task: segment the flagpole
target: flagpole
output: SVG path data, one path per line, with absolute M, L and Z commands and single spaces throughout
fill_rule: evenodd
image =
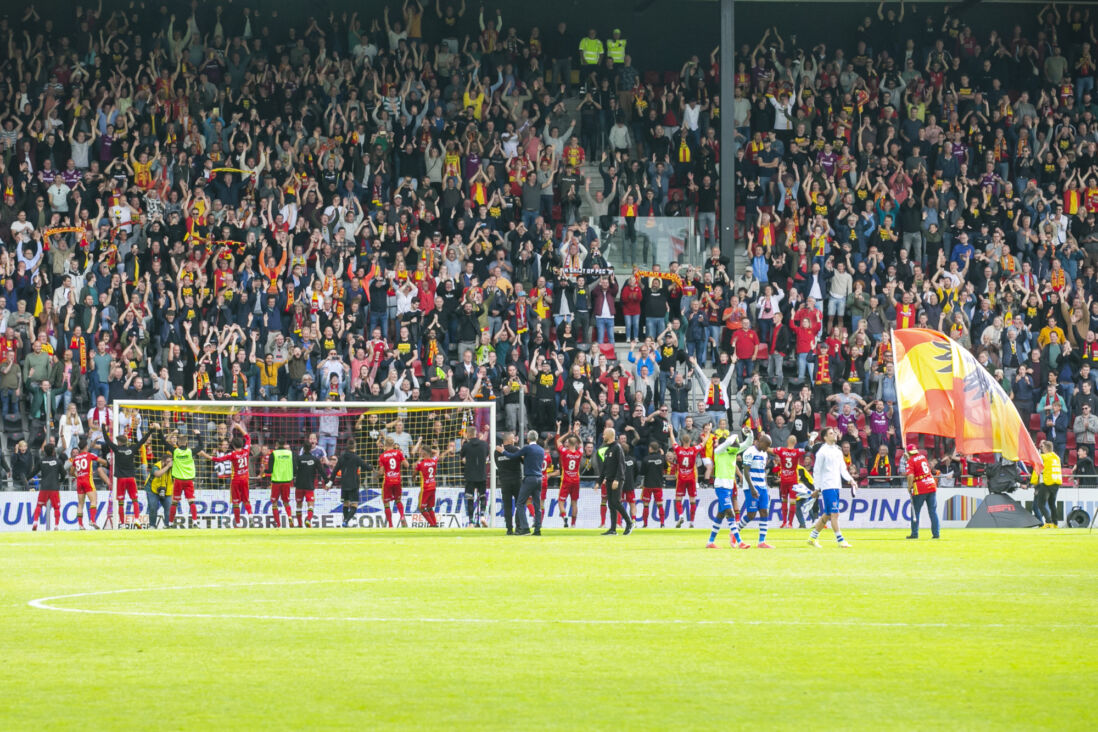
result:
M 899 401 L 898 384 L 897 386 L 897 403 L 895 407 L 896 411 L 897 422 L 900 427 L 901 448 L 906 452 L 906 447 L 907 443 L 905 430 L 903 422 L 902 411 L 900 407 Z M 894 368 L 894 379 L 898 379 L 898 369 L 897 352 L 895 334 L 895 328 L 890 333 L 891 354 Z

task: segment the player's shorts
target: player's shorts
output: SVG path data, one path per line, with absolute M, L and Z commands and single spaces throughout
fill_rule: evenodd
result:
M 120 477 L 116 479 L 116 495 L 119 500 L 128 495 L 132 500 L 137 501 L 137 487 L 135 478 L 124 478 Z
M 738 486 L 734 478 L 719 478 L 715 480 L 715 489 L 727 489 L 731 490 L 733 499 L 738 495 Z
M 305 502 L 313 503 L 315 499 L 315 489 L 295 489 L 295 498 L 296 502 L 307 501 Z
M 659 503 L 662 503 L 663 499 L 663 488 L 650 488 L 646 487 L 642 489 L 642 501 L 646 503 L 654 500 Z
M 631 488 L 630 489 L 623 491 L 622 500 L 628 503 L 634 503 L 636 500 L 636 494 L 635 489 Z
M 173 491 L 172 496 L 174 501 L 185 496 L 188 501 L 194 500 L 194 481 L 187 479 L 173 479 Z
M 39 490 L 38 495 L 38 504 L 51 504 L 55 509 L 59 509 L 60 505 L 60 498 L 58 490 Z
M 570 498 L 573 502 L 577 502 L 579 500 L 580 488 L 580 484 L 577 482 L 573 484 L 562 483 L 560 487 L 559 500 L 562 502 Z
M 360 500 L 360 493 L 359 489 L 355 489 L 341 488 L 341 502 L 358 503 Z
M 757 488 L 758 497 L 751 496 L 750 490 L 745 493 L 745 500 L 742 509 L 742 513 L 757 513 L 763 510 L 769 510 L 770 503 L 769 492 L 766 488 L 760 489 Z
M 421 509 L 424 508 L 434 510 L 436 502 L 436 488 L 422 489 L 419 500 L 419 505 Z
M 293 484 L 289 482 L 283 483 L 271 483 L 271 499 L 272 503 L 276 501 L 280 500 L 284 503 L 289 504 L 291 491 Z
M 679 500 L 688 495 L 691 499 L 695 499 L 697 496 L 697 486 L 696 482 L 680 482 L 682 481 L 676 483 L 675 495 L 677 500 Z
M 398 483 L 395 484 L 385 483 L 382 490 L 382 498 L 383 502 L 398 501 L 402 499 L 402 485 Z
M 718 505 L 718 513 L 722 513 L 727 510 L 735 510 L 734 500 L 736 488 L 718 487 L 715 489 Z
M 791 500 L 795 500 L 795 495 L 793 491 L 796 484 L 795 482 L 789 483 L 782 482 L 779 486 L 779 496 L 782 503 L 784 504 Z
M 247 502 L 249 498 L 250 485 L 248 476 L 233 477 L 230 484 L 230 497 L 232 502 Z
M 486 481 L 466 481 L 465 493 L 474 494 L 482 494 L 486 493 Z
M 90 492 L 94 492 L 96 490 L 93 482 L 90 476 L 82 476 L 77 478 L 76 485 L 76 491 L 78 495 Z
M 821 491 L 822 513 L 826 515 L 840 512 L 840 493 L 839 489 L 825 489 Z

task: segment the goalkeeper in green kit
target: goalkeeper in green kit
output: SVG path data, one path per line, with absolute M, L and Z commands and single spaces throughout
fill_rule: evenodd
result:
M 714 464 L 714 482 L 718 505 L 718 512 L 714 520 L 707 548 L 717 548 L 716 541 L 724 520 L 728 521 L 731 534 L 731 546 L 739 548 L 748 548 L 748 545 L 741 541 L 735 504 L 736 456 L 744 449 L 753 443 L 754 439 L 752 431 L 745 427 L 739 435 L 731 435 L 714 448 L 713 456 Z

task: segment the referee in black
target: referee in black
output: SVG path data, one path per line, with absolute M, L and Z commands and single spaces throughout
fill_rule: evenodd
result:
M 523 476 L 515 515 L 516 535 L 541 535 L 542 511 L 540 495 L 545 459 L 545 451 L 538 443 L 538 432 L 532 429 L 526 434 L 527 444 L 515 452 L 504 452 L 503 446 L 496 446 L 500 461 L 521 461 Z M 532 500 L 535 506 L 533 531 L 531 532 L 527 521 L 525 507 L 528 500 Z
M 522 465 L 516 460 L 502 459 L 502 454 L 515 454 L 518 450 L 514 433 L 508 432 L 502 436 L 503 453 L 497 453 L 496 458 L 497 469 L 496 476 L 501 495 L 507 535 L 514 535 L 515 510 L 518 503 L 522 474 Z
M 603 460 L 600 479 L 607 489 L 607 504 L 610 510 L 609 521 L 610 528 L 602 535 L 616 535 L 617 515 L 621 516 L 625 527 L 623 535 L 631 534 L 633 527 L 632 519 L 622 505 L 621 501 L 622 491 L 632 489 L 632 470 L 627 469 L 625 451 L 616 438 L 614 428 L 607 427 L 603 434 L 603 445 L 607 448 Z

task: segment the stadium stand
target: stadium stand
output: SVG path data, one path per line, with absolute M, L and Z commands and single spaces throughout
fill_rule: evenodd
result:
M 108 428 L 110 405 L 118 399 L 437 401 L 501 400 L 501 428 L 555 433 L 576 423 L 585 442 L 596 447 L 604 424 L 629 432 L 637 455 L 675 430 L 748 424 L 803 444 L 821 424 L 839 427 L 848 461 L 863 479 L 903 474 L 888 335 L 893 327 L 937 327 L 971 349 L 1070 465 L 1078 444 L 1093 448 L 1098 429 L 1098 307 L 1093 301 L 1098 243 L 1098 129 L 1092 25 L 1087 10 L 1041 7 L 1032 26 L 997 29 L 981 39 L 945 6 L 884 6 L 861 22 L 850 46 L 804 44 L 774 26 L 736 52 L 733 141 L 721 140 L 716 49 L 697 49 L 676 69 L 638 68 L 620 31 L 524 27 L 520 19 L 462 3 L 412 1 L 371 16 L 354 13 L 313 18 L 301 28 L 241 4 L 72 8 L 68 19 L 45 19 L 34 6 L 0 24 L 0 146 L 3 150 L 0 271 L 4 299 L 0 331 L 0 406 L 6 487 L 26 489 L 41 447 L 51 439 L 64 451 Z M 720 144 L 736 146 L 736 212 L 718 211 Z M 716 228 L 723 215 L 736 216 L 737 245 L 720 249 Z M 949 439 L 923 441 L 936 460 L 953 452 Z

